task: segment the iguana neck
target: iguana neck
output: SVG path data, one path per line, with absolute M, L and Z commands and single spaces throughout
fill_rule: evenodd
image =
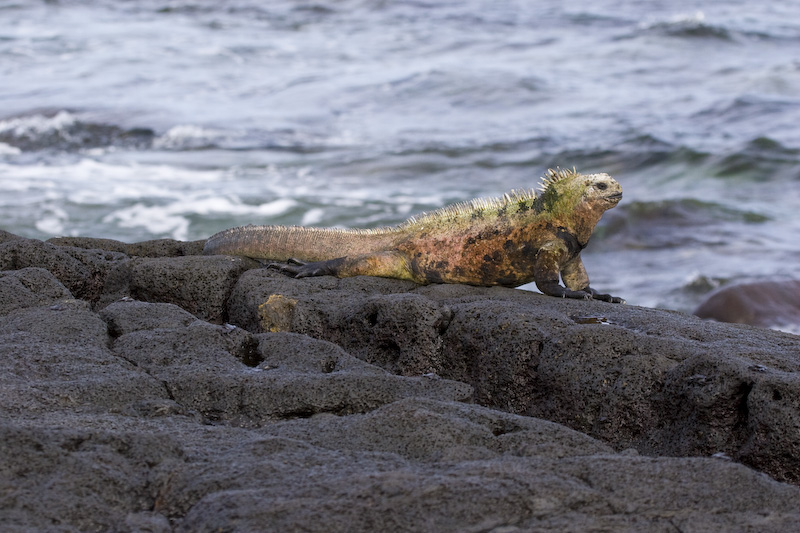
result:
M 581 247 L 586 246 L 596 225 L 606 210 L 595 202 L 589 202 L 578 199 L 574 199 L 571 203 L 561 202 L 554 204 L 548 204 L 545 200 L 537 203 L 535 217 L 546 220 L 549 225 L 566 229 L 568 233 L 576 238 Z M 523 224 L 527 222 L 522 220 L 517 223 Z
M 565 227 L 575 236 L 582 247 L 587 245 L 595 227 L 606 210 L 596 203 L 592 202 L 580 202 L 568 216 L 564 217 L 566 222 Z

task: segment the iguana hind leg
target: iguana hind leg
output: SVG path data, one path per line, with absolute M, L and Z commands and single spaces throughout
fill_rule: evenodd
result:
M 351 277 L 361 275 L 403 279 L 424 283 L 424 281 L 414 277 L 406 259 L 402 253 L 395 251 L 385 251 L 351 257 L 343 257 L 322 261 L 305 263 L 296 259 L 289 260 L 289 264 L 273 263 L 267 266 L 278 269 L 297 278 L 316 276 L 332 275 L 338 277 Z

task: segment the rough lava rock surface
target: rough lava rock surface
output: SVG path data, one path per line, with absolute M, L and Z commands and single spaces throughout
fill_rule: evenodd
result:
M 518 290 L 447 285 L 420 286 L 400 281 L 373 278 L 293 280 L 245 259 L 200 256 L 201 244 L 165 240 L 131 244 L 108 240 L 75 238 L 34 241 L 0 231 L 0 522 L 7 531 L 465 531 L 505 533 L 528 531 L 791 531 L 800 521 L 800 337 L 752 327 L 705 322 L 685 314 L 594 302 L 560 300 Z

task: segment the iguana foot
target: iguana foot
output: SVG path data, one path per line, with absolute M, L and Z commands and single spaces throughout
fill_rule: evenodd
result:
M 584 290 L 591 294 L 592 299 L 613 303 L 617 303 L 626 304 L 627 302 L 622 298 L 613 296 L 609 294 L 600 293 L 594 289 L 588 287 Z
M 537 282 L 537 288 L 547 295 L 564 298 L 575 299 L 590 300 L 594 299 L 614 303 L 625 303 L 624 299 L 606 294 L 600 293 L 588 285 L 584 288 L 580 290 L 573 290 L 563 287 L 557 281 L 551 280 L 543 282 Z
M 567 289 L 563 289 L 560 295 L 563 298 L 576 299 L 591 300 L 593 295 L 588 292 L 582 291 L 574 291 Z
M 293 276 L 297 273 L 293 271 L 297 268 L 291 263 L 291 259 L 288 263 L 283 263 L 271 262 L 264 265 L 269 269 L 277 270 L 284 274 Z
M 289 258 L 286 263 L 269 263 L 266 268 L 276 269 L 283 273 L 291 276 L 297 278 L 311 277 L 329 275 L 335 275 L 334 264 L 330 261 L 306 262 L 293 258 Z
M 582 291 L 573 291 L 565 289 L 561 297 L 574 299 L 595 300 L 608 302 L 625 304 L 626 302 L 624 299 L 607 294 L 600 293 L 593 289 L 589 289 Z
M 587 288 L 583 290 L 572 290 L 562 286 L 555 280 L 547 280 L 545 281 L 537 281 L 536 284 L 537 288 L 544 294 L 551 296 L 563 298 L 588 300 L 592 299 L 592 294 Z

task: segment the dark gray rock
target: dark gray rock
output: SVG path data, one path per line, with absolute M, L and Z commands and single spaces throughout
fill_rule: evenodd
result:
M 613 453 L 613 449 L 596 440 L 558 424 L 539 419 L 521 416 L 468 404 L 436 401 L 414 397 L 395 402 L 363 415 L 346 417 L 320 416 L 307 421 L 294 420 L 273 425 L 266 429 L 270 434 L 301 440 L 322 448 L 368 452 L 390 452 L 411 461 L 434 462 L 448 462 L 482 460 L 500 456 L 555 458 Z
M 315 475 L 302 481 L 272 486 L 275 481 L 262 482 L 263 487 L 220 490 L 207 495 L 190 509 L 176 531 L 258 530 L 331 532 L 371 531 L 459 532 L 464 531 L 626 531 L 782 531 L 795 527 L 798 515 L 793 508 L 796 488 L 783 486 L 742 466 L 706 459 L 643 458 L 602 455 L 556 459 L 507 457 L 423 466 L 414 463 L 400 469 L 379 465 L 353 473 L 339 465 L 331 453 L 320 453 L 303 467 Z M 275 452 L 269 454 L 273 466 L 262 473 L 279 478 L 278 463 L 297 468 L 297 461 Z
M 64 300 L 48 306 L 32 307 L 18 309 L 7 314 L 3 322 L 0 326 L 0 335 L 7 334 L 25 333 L 34 337 L 40 341 L 57 345 L 66 344 L 106 348 L 110 341 L 105 323 L 94 313 L 90 310 L 87 302 L 80 300 Z
M 293 280 L 267 270 L 251 270 L 241 277 L 230 299 L 230 321 L 258 331 L 273 330 L 294 331 L 334 342 L 349 352 L 399 374 L 411 375 L 429 372 L 474 386 L 473 400 L 482 405 L 553 420 L 611 443 L 619 449 L 634 447 L 650 455 L 711 455 L 721 452 L 785 481 L 800 482 L 800 436 L 791 429 L 800 425 L 800 409 L 794 399 L 800 397 L 800 341 L 797 336 L 768 330 L 710 323 L 679 313 L 594 302 L 559 300 L 520 290 L 436 285 L 423 287 L 373 278 Z M 696 373 L 709 381 L 704 389 L 691 380 Z M 706 361 L 703 369 L 688 370 L 694 361 Z
M 140 400 L 167 398 L 167 392 L 161 383 L 108 350 L 109 338 L 105 323 L 82 302 L 72 300 L 48 306 L 18 309 L 6 315 L 0 322 L 0 408 L 5 412 L 43 412 L 63 410 L 119 411 Z
M 94 301 L 98 299 L 103 288 L 107 274 L 119 263 L 127 259 L 124 255 L 117 252 L 96 249 L 92 250 L 60 246 L 32 239 L 14 239 L 0 244 L 0 270 L 16 270 L 28 267 L 38 267 L 47 269 L 78 298 Z
M 0 230 L 0 243 L 8 242 L 14 240 L 22 240 L 25 238 L 1 229 Z
M 117 337 L 134 331 L 170 328 L 177 328 L 189 325 L 199 319 L 175 304 L 167 303 L 150 303 L 128 299 L 110 304 L 100 311 L 100 317 L 107 323 L 110 335 Z
M 657 396 L 662 412 L 658 425 L 638 447 L 645 452 L 684 456 L 704 455 L 716 452 L 722 452 L 757 469 L 768 472 L 777 478 L 795 483 L 800 482 L 800 469 L 797 458 L 800 453 L 800 436 L 795 429 L 800 422 L 800 377 L 797 370 L 789 371 L 769 365 L 755 353 L 745 358 L 738 354 L 713 352 L 699 354 L 685 360 L 665 375 L 663 389 Z
M 77 248 L 91 250 L 102 250 L 120 253 L 127 255 L 129 244 L 117 240 L 100 238 L 78 237 L 55 237 L 47 240 L 46 242 L 57 246 Z
M 91 270 L 80 261 L 64 251 L 61 247 L 31 239 L 19 239 L 5 242 L 0 245 L 0 270 L 16 270 L 31 267 L 45 268 L 50 272 L 77 297 L 88 293 L 93 292 Z
M 255 361 L 250 365 L 266 370 L 278 369 L 298 372 L 329 373 L 337 371 L 355 371 L 365 374 L 370 374 L 383 376 L 388 373 L 383 369 L 370 364 L 345 352 L 341 347 L 333 343 L 294 333 L 278 332 L 257 335 L 258 343 L 258 350 Z
M 187 242 L 170 239 L 160 239 L 135 243 L 126 243 L 111 239 L 80 237 L 54 237 L 45 242 L 61 246 L 88 249 L 99 249 L 118 252 L 131 256 L 156 258 L 157 257 L 175 257 L 191 255 L 201 255 L 205 240 Z
M 34 267 L 27 267 L 19 270 L 7 271 L 0 271 L 0 316 L 16 309 L 53 303 L 74 297 L 69 290 L 46 269 Z
M 72 419 L 67 417 L 57 426 L 37 427 L 0 421 L 0 463 L 3 467 L 0 477 L 0 520 L 5 531 L 143 531 L 164 532 L 171 531 L 167 518 L 151 512 L 154 499 L 151 477 L 153 472 L 166 462 L 182 460 L 183 453 L 179 445 L 165 433 L 112 431 L 92 429 L 69 428 Z
M 154 240 L 128 244 L 126 253 L 131 256 L 156 258 L 161 257 L 174 257 L 194 255 L 201 255 L 206 240 L 191 241 L 187 242 L 170 239 L 158 239 Z
M 180 255 L 178 242 L 144 244 L 140 248 L 177 257 L 129 258 L 131 245 L 109 251 L 98 241 L 42 243 L 0 235 L 0 259 L 12 271 L 0 273 L 0 522 L 8 531 L 495 531 L 791 531 L 800 520 L 800 489 L 767 476 L 798 483 L 800 337 L 748 327 L 704 322 L 683 314 L 594 302 L 567 301 L 515 290 L 415 284 L 374 278 L 294 280 L 242 260 Z M 214 326 L 201 318 L 235 323 Z
M 363 306 L 364 300 L 381 295 L 406 293 L 417 287 L 415 283 L 381 278 L 350 278 L 338 279 L 330 277 L 304 278 L 304 283 L 293 283 L 293 279 L 274 270 L 266 268 L 248 270 L 240 276 L 231 294 L 228 304 L 230 321 L 252 332 L 273 332 L 284 331 L 288 328 L 301 329 L 310 336 L 327 338 L 327 335 L 338 335 L 331 328 L 337 318 L 330 316 L 343 305 L 348 309 L 341 309 L 342 320 L 349 311 L 355 311 L 353 305 Z
M 172 303 L 201 319 L 220 324 L 227 320 L 227 311 L 226 302 L 239 276 L 248 269 L 258 265 L 250 259 L 221 256 L 186 256 L 170 258 L 135 258 L 118 265 L 107 277 L 103 294 L 99 300 L 99 307 L 103 307 L 123 298 L 130 298 L 147 302 Z
M 114 343 L 114 352 L 164 382 L 174 400 L 184 407 L 198 412 L 210 422 L 222 421 L 241 426 L 257 426 L 278 418 L 305 417 L 324 412 L 342 415 L 368 411 L 402 398 L 414 396 L 453 400 L 466 399 L 471 393 L 470 387 L 458 382 L 396 376 L 362 362 L 355 364 L 355 359 L 328 343 L 311 340 L 299 335 L 285 336 L 281 339 L 288 352 L 303 350 L 304 363 L 276 364 L 268 358 L 263 362 L 260 353 L 274 351 L 274 342 L 270 335 L 259 336 L 267 346 L 259 349 L 259 339 L 239 328 L 232 329 L 200 322 L 184 328 L 137 331 L 123 335 Z
M 765 280 L 757 282 L 743 283 L 725 286 L 709 294 L 692 313 L 700 317 L 724 322 L 748 324 L 757 326 L 785 328 L 790 331 L 800 332 L 800 280 Z
M 342 481 L 362 485 L 365 491 L 373 483 L 372 476 L 390 475 L 418 479 L 427 474 L 435 477 L 442 466 L 505 457 L 551 459 L 608 454 L 611 450 L 601 443 L 556 424 L 498 412 L 477 406 L 418 399 L 407 399 L 383 407 L 368 414 L 343 417 L 329 415 L 283 422 L 268 426 L 224 452 L 198 459 L 198 463 L 170 473 L 169 493 L 163 495 L 163 501 L 170 504 L 162 510 L 171 515 L 183 515 L 192 508 L 203 507 L 202 498 L 252 490 L 267 490 L 270 496 L 291 499 L 304 497 L 303 493 L 326 486 L 322 494 L 348 488 L 332 486 Z M 425 530 L 425 516 L 417 516 L 409 519 L 412 529 Z M 261 529 L 268 521 L 241 524 L 242 530 Z M 314 511 L 304 518 L 300 509 L 295 509 L 292 518 L 300 523 L 313 517 Z M 442 504 L 451 506 L 445 489 Z M 196 527 L 190 521 L 186 528 Z
M 376 278 L 351 278 L 338 280 L 333 278 L 310 278 L 305 286 L 287 283 L 287 277 L 272 270 L 256 269 L 241 276 L 229 300 L 230 321 L 253 331 L 294 331 L 342 345 L 350 353 L 399 375 L 417 375 L 442 372 L 443 362 L 437 359 L 443 348 L 442 334 L 452 318 L 452 312 L 447 307 L 422 296 L 408 292 L 416 287 L 414 283 Z

